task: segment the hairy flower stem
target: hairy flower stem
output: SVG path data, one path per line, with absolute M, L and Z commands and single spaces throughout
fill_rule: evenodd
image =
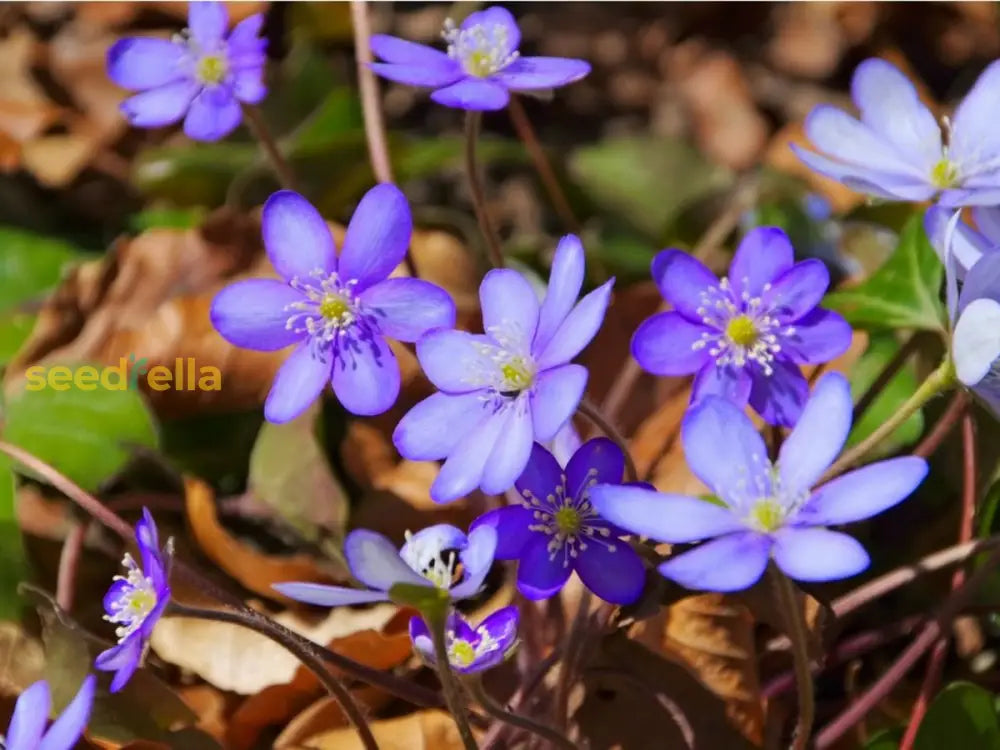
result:
M 429 617 L 429 613 L 424 613 L 424 618 L 428 625 L 431 633 L 435 652 L 436 666 L 446 704 L 456 724 L 465 750 L 478 750 L 478 746 L 470 726 L 466 700 L 460 683 L 451 668 L 446 639 L 447 618 L 446 613 L 436 617 Z
M 574 619 L 569 632 L 564 643 L 564 655 L 554 700 L 555 718 L 557 727 L 564 730 L 568 722 L 568 712 L 569 694 L 580 649 L 585 639 L 590 610 L 593 596 L 588 589 L 584 589 L 581 594 Z
M 283 188 L 291 190 L 297 189 L 294 174 L 281 152 L 276 141 L 270 132 L 258 109 L 252 105 L 243 104 L 242 108 L 249 129 L 264 151 Z
M 467 681 L 466 685 L 475 698 L 489 715 L 502 722 L 525 730 L 548 742 L 552 747 L 570 750 L 575 750 L 576 746 L 565 736 L 551 727 L 519 714 L 509 711 L 492 698 L 485 689 L 478 675 Z
M 796 685 L 798 694 L 798 718 L 792 745 L 793 750 L 803 750 L 807 749 L 815 713 L 814 688 L 808 651 L 806 626 L 794 584 L 776 566 L 772 566 L 769 572 L 773 583 L 778 607 L 785 619 L 787 635 L 791 644 Z
M 266 617 L 257 618 L 239 613 L 221 613 L 216 610 L 196 608 L 171 602 L 167 614 L 184 617 L 219 621 L 234 622 L 260 633 L 284 647 L 312 671 L 324 686 L 335 698 L 346 716 L 357 731 L 365 750 L 378 750 L 378 745 L 362 711 L 345 685 L 327 670 L 321 655 L 303 639 L 289 638 L 288 631 L 280 627 L 269 627 L 267 623 L 278 625 Z M 218 614 L 236 614 L 240 617 L 219 617 Z
M 844 452 L 836 462 L 825 473 L 820 482 L 828 481 L 852 467 L 880 443 L 895 432 L 909 417 L 934 397 L 952 387 L 956 381 L 954 364 L 949 354 L 899 409 L 866 438 L 852 448 Z
M 578 406 L 578 411 L 586 417 L 604 433 L 607 437 L 615 442 L 621 450 L 625 458 L 627 481 L 634 482 L 639 480 L 637 469 L 630 454 L 627 440 L 601 412 L 599 408 L 584 397 Z
M 476 154 L 476 150 L 481 124 L 481 112 L 468 110 L 465 122 L 465 158 L 468 181 L 476 218 L 486 242 L 487 251 L 490 262 L 495 268 L 503 268 L 505 264 L 499 238 L 488 214 L 482 177 Z

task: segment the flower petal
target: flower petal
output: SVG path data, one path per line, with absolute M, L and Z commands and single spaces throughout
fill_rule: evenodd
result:
M 502 435 L 491 452 L 487 461 L 480 486 L 483 492 L 490 495 L 498 495 L 512 488 L 525 469 L 532 451 L 533 441 L 533 429 L 531 413 L 526 403 L 510 410 L 511 414 L 504 427 Z
M 659 376 L 671 376 L 686 375 L 696 372 L 705 365 L 708 358 L 708 347 L 703 344 L 703 334 L 707 334 L 710 329 L 690 321 L 677 312 L 663 312 L 652 316 L 643 322 L 634 333 L 631 343 L 631 350 L 634 357 L 644 370 Z
M 111 693 L 116 693 L 124 687 L 138 668 L 142 659 L 143 651 L 143 641 L 138 630 L 119 644 L 101 653 L 95 658 L 94 665 L 98 670 L 115 672 L 109 689 Z
M 398 582 L 419 585 L 429 585 L 428 581 L 412 569 L 404 560 L 399 549 L 384 535 L 365 529 L 356 529 L 348 534 L 344 541 L 344 555 L 353 576 L 364 585 L 377 590 L 386 591 Z
M 535 439 L 544 442 L 551 440 L 559 430 L 572 416 L 579 404 L 585 390 L 588 377 L 587 369 L 580 365 L 570 364 L 544 371 L 537 376 L 534 389 L 531 394 L 531 408 Z
M 491 48 L 495 48 L 499 57 L 503 58 L 519 48 L 521 37 L 519 28 L 512 14 L 506 9 L 500 6 L 492 6 L 480 11 L 471 13 L 462 22 L 460 29 L 464 31 L 479 26 L 489 38 Z
M 1000 252 L 990 252 L 984 254 L 969 271 L 958 300 L 958 309 L 964 311 L 965 307 L 976 299 L 985 298 L 1000 302 Z
M 232 91 L 223 86 L 205 87 L 192 101 L 184 122 L 184 133 L 194 140 L 210 142 L 217 141 L 232 132 L 240 123 L 242 116 L 242 110 Z
M 475 629 L 480 638 L 487 637 L 497 644 L 496 651 L 503 655 L 513 646 L 517 638 L 519 623 L 519 612 L 517 606 L 511 605 L 497 610 L 486 617 Z
M 537 331 L 540 311 L 539 301 L 535 291 L 522 274 L 510 269 L 495 269 L 488 272 L 481 283 L 479 292 L 485 333 L 495 338 L 498 333 L 503 339 L 510 340 L 513 347 L 526 353 Z
M 662 575 L 690 589 L 723 592 L 743 591 L 759 580 L 767 566 L 772 542 L 767 536 L 751 532 L 741 532 L 720 537 L 662 563 L 657 569 Z
M 750 375 L 745 368 L 730 365 L 718 366 L 710 359 L 696 374 L 692 387 L 692 404 L 696 404 L 707 397 L 714 396 L 722 398 L 741 408 L 747 404 L 752 386 Z
M 446 57 L 441 63 L 415 65 L 414 64 L 372 63 L 368 66 L 377 74 L 389 80 L 406 85 L 430 88 L 436 88 L 448 86 L 463 78 L 464 74 L 457 62 Z
M 300 194 L 287 190 L 282 190 L 271 195 L 266 202 L 262 212 L 262 235 L 269 259 L 280 275 L 290 281 L 297 277 L 306 280 L 314 271 L 327 275 L 337 269 L 336 250 L 333 238 L 325 221 L 316 209 Z
M 1000 135 L 997 131 L 995 106 L 996 92 L 1000 83 L 1000 63 L 994 62 L 987 67 L 956 109 L 951 123 L 949 145 L 949 155 L 960 164 L 962 173 L 974 172 L 987 164 L 995 164 L 1000 152 Z
M 119 40 L 107 50 L 107 64 L 109 77 L 117 84 L 125 88 L 141 90 L 163 86 L 183 78 L 185 74 L 180 66 L 186 55 L 185 47 L 168 40 L 153 38 L 125 38 Z
M 487 462 L 506 425 L 508 412 L 494 413 L 487 409 L 483 409 L 478 424 L 461 438 L 443 465 L 430 490 L 431 498 L 438 503 L 449 503 L 467 494 L 480 485 Z
M 808 382 L 797 365 L 782 359 L 776 359 L 771 363 L 772 373 L 768 375 L 755 371 L 752 375 L 749 403 L 767 424 L 791 427 L 796 423 L 809 396 Z
M 189 4 L 188 23 L 191 34 L 201 48 L 213 49 L 222 39 L 228 25 L 228 14 L 224 3 L 198 0 L 194 0 Z
M 572 568 L 568 563 L 568 555 L 562 548 L 552 555 L 549 550 L 550 534 L 537 534 L 525 548 L 518 566 L 517 589 L 527 598 L 533 600 L 541 600 L 549 598 L 561 589 L 569 578 Z
M 120 106 L 122 112 L 132 126 L 154 128 L 173 124 L 182 118 L 198 91 L 199 85 L 193 81 L 184 79 L 162 86 L 150 89 L 126 99 Z
M 448 86 L 435 90 L 431 95 L 431 99 L 441 105 L 473 111 L 489 111 L 502 109 L 509 103 L 509 94 L 506 88 L 499 84 L 486 79 L 470 78 L 465 78 Z
M 266 97 L 267 89 L 264 80 L 262 67 L 248 67 L 236 71 L 233 75 L 231 85 L 233 94 L 239 101 L 249 104 L 258 104 Z
M 499 560 L 514 560 L 520 557 L 526 544 L 539 532 L 530 531 L 529 527 L 534 521 L 533 512 L 527 508 L 519 506 L 506 506 L 489 511 L 475 519 L 471 526 L 471 531 L 481 525 L 491 526 L 497 531 L 498 543 L 494 557 Z
M 287 597 L 300 602 L 326 607 L 349 606 L 368 603 L 388 601 L 389 597 L 386 591 L 379 590 L 373 591 L 310 583 L 302 583 L 291 582 L 274 584 L 272 588 Z M 430 582 L 424 581 L 425 586 Z
M 613 539 L 610 544 L 603 540 L 588 542 L 585 550 L 581 551 L 575 561 L 575 569 L 585 586 L 600 598 L 613 604 L 626 605 L 635 602 L 643 592 L 646 578 L 643 561 L 627 542 Z
M 358 342 L 359 350 L 341 354 L 341 359 L 334 363 L 332 373 L 332 387 L 338 399 L 347 411 L 359 416 L 372 416 L 384 413 L 394 404 L 399 393 L 401 376 L 399 365 L 393 352 L 381 335 L 375 335 L 372 340 Z
M 744 529 L 744 525 L 729 509 L 712 502 L 682 495 L 667 495 L 641 486 L 601 484 L 591 489 L 590 498 L 601 517 L 632 533 L 671 543 L 688 543 L 726 534 Z
M 429 67 L 433 66 L 442 67 L 453 60 L 445 53 L 432 47 L 385 34 L 373 34 L 370 40 L 371 48 L 374 55 L 386 62 L 416 67 Z
M 320 396 L 331 377 L 331 362 L 318 357 L 310 341 L 306 341 L 298 346 L 284 363 L 279 368 L 264 407 L 265 418 L 272 423 L 282 423 L 292 420 L 304 411 Z
M 413 534 L 409 534 L 407 539 L 400 549 L 398 554 L 404 561 L 418 559 L 421 555 L 430 553 L 434 557 L 443 550 L 453 550 L 464 549 L 468 543 L 468 538 L 461 530 L 453 525 L 441 523 L 422 529 Z
M 609 302 L 614 280 L 612 279 L 585 296 L 566 317 L 544 349 L 540 353 L 536 362 L 539 369 L 546 369 L 567 363 L 577 356 L 593 339 L 603 322 Z
M 428 664 L 436 664 L 436 656 L 430 631 L 422 617 L 418 616 L 412 616 L 409 622 L 409 634 L 412 642 L 415 649 Z
M 829 285 L 829 273 L 823 262 L 817 259 L 810 259 L 796 264 L 778 276 L 765 294 L 765 304 L 771 311 L 789 320 L 797 320 L 811 311 L 819 304 Z
M 1000 303 L 991 299 L 981 298 L 971 302 L 962 312 L 955 327 L 952 344 L 956 373 L 960 382 L 970 387 L 979 384 L 989 373 L 993 364 L 1000 355 Z
M 580 80 L 589 74 L 591 69 L 590 64 L 582 60 L 557 57 L 547 57 L 529 56 L 519 58 L 493 76 L 508 88 L 515 90 L 531 90 L 556 88 Z
M 377 185 L 368 191 L 357 206 L 347 228 L 339 261 L 339 272 L 342 279 L 357 279 L 359 291 L 386 278 L 403 260 L 408 249 L 412 232 L 412 218 L 406 196 L 394 185 L 386 183 Z
M 737 298 L 747 293 L 751 297 L 760 297 L 766 285 L 773 282 L 781 275 L 793 267 L 794 259 L 794 251 L 786 233 L 778 227 L 758 227 L 749 231 L 740 242 L 730 266 L 728 277 Z
M 37 750 L 65 750 L 75 746 L 85 729 L 88 722 L 93 704 L 96 686 L 96 676 L 91 674 L 85 677 L 76 695 L 49 729 L 41 743 L 37 746 Z M 9 746 L 14 750 L 18 747 L 12 742 Z
M 516 491 L 530 501 L 531 496 L 543 501 L 547 496 L 555 494 L 556 488 L 563 484 L 563 469 L 552 454 L 541 444 L 535 443 L 532 447 L 531 454 L 527 465 L 515 483 Z
M 13 750 L 36 750 L 42 737 L 51 708 L 51 697 L 48 683 L 44 680 L 39 680 L 26 689 L 17 700 L 6 736 L 7 747 Z
M 838 580 L 852 576 L 865 570 L 870 565 L 870 558 L 861 544 L 848 535 L 820 528 L 785 528 L 775 533 L 773 553 L 776 564 L 784 573 L 795 580 L 820 582 Z
M 817 308 L 793 323 L 794 333 L 781 335 L 782 353 L 789 359 L 798 364 L 816 364 L 830 361 L 846 352 L 852 340 L 852 328 L 840 314 L 820 308 Z
M 464 570 L 463 580 L 451 589 L 451 597 L 456 600 L 473 596 L 478 593 L 493 563 L 498 542 L 497 530 L 488 526 L 481 526 L 469 532 L 467 546 L 458 553 Z
M 582 244 L 576 235 L 566 235 L 559 242 L 552 262 L 547 292 L 541 305 L 538 325 L 534 340 L 534 347 L 539 351 L 543 350 L 576 303 L 584 279 L 585 267 L 585 254 Z
M 601 483 L 616 484 L 622 481 L 625 465 L 625 460 L 621 449 L 614 441 L 604 437 L 589 439 L 578 449 L 566 466 L 566 484 L 568 496 L 579 498 L 588 483 Z
M 933 197 L 939 190 L 924 177 L 896 171 L 886 172 L 863 165 L 845 163 L 805 149 L 795 144 L 790 144 L 790 148 L 799 159 L 815 172 L 839 181 L 853 190 L 888 200 L 926 201 Z
M 377 316 L 379 326 L 383 334 L 389 338 L 410 343 L 416 342 L 422 336 L 433 328 L 454 328 L 456 311 L 454 302 L 448 292 L 435 284 L 419 279 L 397 277 L 386 279 L 371 286 L 360 295 L 360 300 L 365 307 L 372 309 Z
M 796 517 L 796 522 L 820 526 L 839 525 L 869 518 L 897 504 L 908 497 L 922 482 L 928 471 L 928 464 L 924 459 L 913 456 L 905 456 L 874 463 L 852 471 L 818 488 L 805 506 Z
M 816 384 L 794 428 L 782 444 L 777 463 L 783 485 L 792 495 L 810 489 L 833 462 L 844 446 L 851 428 L 853 405 L 850 386 L 846 378 L 839 374 L 830 372 L 822 376 Z
M 431 331 L 418 340 L 416 348 L 417 357 L 426 376 L 437 388 L 453 394 L 477 391 L 485 387 L 484 377 L 495 372 L 498 366 L 489 355 L 494 345 L 486 336 L 473 334 L 464 331 L 440 329 Z
M 265 18 L 263 13 L 257 13 L 244 18 L 235 25 L 229 35 L 227 41 L 230 54 L 240 54 L 250 50 L 256 51 L 266 46 L 266 39 L 260 39 L 259 37 Z
M 927 236 L 942 262 L 944 264 L 946 243 L 950 239 L 950 254 L 956 266 L 959 280 L 963 280 L 969 270 L 993 244 L 986 236 L 964 222 L 958 222 L 950 237 L 948 227 L 955 212 L 937 204 L 927 208 L 924 220 L 924 226 Z M 973 214 L 977 219 L 977 225 L 982 227 L 974 210 Z
M 688 253 L 675 249 L 668 249 L 657 254 L 651 264 L 652 277 L 666 301 L 670 303 L 676 311 L 692 322 L 700 322 L 704 316 L 699 310 L 704 305 L 703 296 L 707 290 L 718 287 L 719 279 L 703 264 Z
M 439 460 L 447 457 L 488 412 L 478 391 L 469 394 L 455 395 L 436 393 L 418 403 L 400 420 L 393 433 L 393 443 L 402 456 L 411 460 Z
M 978 206 L 971 209 L 971 214 L 977 228 L 984 238 L 991 249 L 997 249 L 1000 245 L 1000 206 Z
M 223 338 L 236 346 L 261 351 L 275 351 L 294 344 L 304 336 L 285 326 L 291 314 L 287 308 L 294 303 L 304 300 L 303 294 L 282 281 L 274 279 L 248 279 L 233 283 L 221 290 L 213 299 L 210 310 L 210 318 L 213 326 Z

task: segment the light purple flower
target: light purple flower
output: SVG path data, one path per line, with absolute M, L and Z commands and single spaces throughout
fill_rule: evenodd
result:
M 604 319 L 613 279 L 576 302 L 584 277 L 584 250 L 577 237 L 565 236 L 556 250 L 547 293 L 541 305 L 531 284 L 518 272 L 506 268 L 489 271 L 479 288 L 485 334 L 476 335 L 456 330 L 432 331 L 417 343 L 417 356 L 428 378 L 440 391 L 414 406 L 402 419 L 392 436 L 399 453 L 411 460 L 446 460 L 430 491 L 435 502 L 450 502 L 480 487 L 486 494 L 499 494 L 512 487 L 527 465 L 533 442 L 551 441 L 577 408 L 589 375 L 583 366 L 568 363 L 591 341 Z
M 138 565 L 131 555 L 126 553 L 122 562 L 127 574 L 115 576 L 113 583 L 104 597 L 105 619 L 116 624 L 117 645 L 101 653 L 94 661 L 98 670 L 116 672 L 110 687 L 111 692 L 117 692 L 127 683 L 144 658 L 152 631 L 170 601 L 169 571 L 173 552 L 172 540 L 168 540 L 162 551 L 159 544 L 157 527 L 151 514 L 144 508 L 142 517 L 134 529 L 142 565 Z
M 658 566 L 661 574 L 689 588 L 723 592 L 746 589 L 760 578 L 771 558 L 786 575 L 800 581 L 830 581 L 852 576 L 868 568 L 869 556 L 853 537 L 824 528 L 869 518 L 904 500 L 921 483 L 928 469 L 925 459 L 909 456 L 872 463 L 811 489 L 839 454 L 850 431 L 853 408 L 848 381 L 836 372 L 821 377 L 799 420 L 781 448 L 776 464 L 768 461 L 766 444 L 742 410 L 719 398 L 709 398 L 688 412 L 682 426 L 682 441 L 688 465 L 722 503 L 628 486 L 598 485 L 591 492 L 592 503 L 605 518 L 634 533 L 675 544 L 709 540 L 693 550 L 675 556 Z
M 971 213 L 975 227 L 960 221 L 955 224 L 949 238 L 949 227 L 955 214 L 955 209 L 947 209 L 937 204 L 929 208 L 925 214 L 924 227 L 931 244 L 946 267 L 946 271 L 955 274 L 958 281 L 964 280 L 968 271 L 978 262 L 983 255 L 1000 249 L 1000 207 L 988 207 L 978 206 L 971 209 Z M 945 262 L 946 257 L 945 248 L 950 239 L 950 265 Z
M 475 629 L 456 610 L 449 613 L 445 633 L 449 665 L 457 672 L 464 674 L 478 673 L 492 668 L 502 663 L 516 647 L 519 615 L 516 606 L 509 606 L 498 610 L 485 618 Z M 425 621 L 418 615 L 410 620 L 409 628 L 411 639 L 417 652 L 432 666 L 436 664 L 436 655 L 431 634 Z
M 384 413 L 396 400 L 400 386 L 400 369 L 386 338 L 415 343 L 429 329 L 454 326 L 455 308 L 449 294 L 432 283 L 418 279 L 388 276 L 403 260 L 410 242 L 412 221 L 405 195 L 392 184 L 380 184 L 368 191 L 359 204 L 349 224 L 339 257 L 328 226 L 316 209 L 297 193 L 281 190 L 270 197 L 263 208 L 262 227 L 264 243 L 271 262 L 283 279 L 249 279 L 227 286 L 214 298 L 210 312 L 213 325 L 225 339 L 239 347 L 271 352 L 292 345 L 297 346 L 279 370 L 265 405 L 265 417 L 272 422 L 286 422 L 304 412 L 330 382 L 337 397 L 346 410 L 362 416 Z
M 447 591 L 453 600 L 471 597 L 478 593 L 492 564 L 497 543 L 496 532 L 490 528 L 473 529 L 468 536 L 452 525 L 439 524 L 412 534 L 408 533 L 404 545 L 399 549 L 383 535 L 362 528 L 351 532 L 345 538 L 344 553 L 352 575 L 370 590 L 294 582 L 275 584 L 274 589 L 295 600 L 330 607 L 390 600 L 389 591 L 396 583 L 434 587 Z M 460 577 L 456 581 L 458 562 L 462 567 Z
M 442 35 L 447 44 L 447 52 L 387 35 L 377 34 L 371 38 L 373 53 L 386 62 L 371 64 L 371 68 L 381 76 L 400 83 L 435 89 L 430 98 L 442 105 L 469 110 L 496 110 L 507 106 L 511 92 L 551 89 L 577 81 L 590 73 L 590 64 L 581 60 L 552 57 L 523 57 L 519 55 L 520 31 L 512 15 L 503 7 L 494 6 L 472 13 L 458 27 L 449 18 Z
M 842 354 L 850 346 L 851 328 L 839 314 L 817 307 L 829 284 L 829 273 L 821 261 L 813 259 L 794 264 L 793 249 L 787 235 L 777 227 L 761 227 L 750 231 L 741 241 L 726 277 L 720 280 L 699 261 L 681 250 L 662 250 L 652 261 L 652 277 L 674 310 L 654 315 L 639 326 L 632 339 L 632 354 L 644 369 L 656 375 L 678 376 L 696 373 L 692 394 L 693 404 L 709 395 L 723 396 L 741 408 L 748 403 L 770 424 L 793 426 L 808 396 L 808 384 L 798 365 L 824 363 Z
M 820 154 L 792 145 L 793 150 L 807 166 L 857 191 L 889 200 L 922 201 L 937 197 L 947 207 L 1000 204 L 1000 134 L 995 123 L 995 103 L 1000 91 L 1000 62 L 989 65 L 946 124 L 946 143 L 936 118 L 920 100 L 917 91 L 904 74 L 886 60 L 874 58 L 859 64 L 852 79 L 852 96 L 860 114 L 860 120 L 835 107 L 820 104 L 806 117 L 805 132 Z
M 535 443 L 527 468 L 515 484 L 522 503 L 489 511 L 474 522 L 472 528 L 487 526 L 496 528 L 498 536 L 497 560 L 519 560 L 517 585 L 520 592 L 529 599 L 547 599 L 561 590 L 574 570 L 588 588 L 605 601 L 622 605 L 634 602 L 641 594 L 645 580 L 645 571 L 641 558 L 622 537 L 625 533 L 601 518 L 589 499 L 594 484 L 620 484 L 626 464 L 621 450 L 612 440 L 597 438 L 584 443 L 574 454 L 564 470 L 549 451 Z
M 217 141 L 239 126 L 242 116 L 241 103 L 256 104 L 263 100 L 267 92 L 263 81 L 266 41 L 258 37 L 264 18 L 262 14 L 255 14 L 238 23 L 227 37 L 228 14 L 223 2 L 191 2 L 189 6 L 189 28 L 172 40 L 139 37 L 120 39 L 107 52 L 108 75 L 118 86 L 142 92 L 122 102 L 121 109 L 131 124 L 140 127 L 154 128 L 170 125 L 184 118 L 184 131 L 191 138 L 203 141 Z
M 10 750 L 73 750 L 85 729 L 93 704 L 96 680 L 95 675 L 88 675 L 83 681 L 76 695 L 46 733 L 45 729 L 51 709 L 51 697 L 48 683 L 43 680 L 36 682 L 24 691 L 18 699 L 5 738 L 0 738 L 0 746 Z

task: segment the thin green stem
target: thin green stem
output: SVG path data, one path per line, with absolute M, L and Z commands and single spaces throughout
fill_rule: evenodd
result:
M 827 471 L 820 481 L 824 482 L 839 475 L 856 464 L 882 441 L 891 435 L 914 413 L 934 397 L 952 387 L 956 381 L 954 364 L 949 354 L 900 408 L 865 439 L 844 453 Z
M 482 177 L 477 158 L 477 145 L 481 124 L 481 112 L 468 110 L 465 122 L 465 161 L 470 192 L 477 221 L 484 237 L 490 262 L 496 268 L 502 268 L 505 264 L 499 238 L 488 214 Z
M 787 635 L 791 644 L 795 677 L 798 694 L 798 719 L 792 746 L 793 750 L 803 750 L 807 749 L 815 714 L 814 690 L 807 644 L 806 626 L 793 583 L 776 567 L 772 567 L 770 572 L 779 609 L 782 613 L 786 623 Z
M 286 189 L 296 190 L 296 181 L 292 170 L 282 154 L 276 140 L 270 132 L 259 111 L 256 107 L 244 104 L 242 106 L 248 127 L 264 151 L 282 186 Z
M 465 750 L 478 750 L 478 745 L 470 727 L 467 705 L 461 686 L 450 664 L 446 639 L 447 617 L 438 617 L 428 618 L 424 616 L 431 632 L 435 653 L 436 668 L 439 676 L 446 704 L 456 724 Z
M 576 746 L 566 737 L 561 733 L 553 728 L 522 715 L 509 711 L 492 698 L 483 687 L 481 680 L 477 677 L 467 680 L 466 684 L 472 694 L 488 714 L 499 721 L 525 730 L 547 741 L 552 747 L 570 750 L 576 750 Z
M 630 454 L 627 440 L 607 418 L 603 415 L 598 407 L 587 399 L 583 398 L 578 406 L 578 411 L 586 417 L 593 423 L 610 439 L 615 442 L 622 451 L 624 456 L 628 481 L 635 482 L 639 480 L 637 469 Z

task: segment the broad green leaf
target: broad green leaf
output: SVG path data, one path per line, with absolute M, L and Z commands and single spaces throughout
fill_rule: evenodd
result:
M 907 223 L 900 235 L 896 249 L 884 264 L 860 285 L 828 294 L 825 301 L 825 306 L 838 311 L 854 326 L 873 330 L 902 329 L 944 330 L 946 323 L 945 311 L 940 297 L 943 274 L 943 267 L 927 238 L 919 215 L 914 215 Z
M 198 227 L 205 217 L 206 212 L 200 207 L 193 208 L 148 208 L 130 217 L 129 226 L 132 231 L 139 233 L 155 228 L 188 229 Z
M 6 365 L 16 354 L 27 339 L 34 327 L 36 318 L 34 314 L 23 313 L 16 310 L 12 310 L 5 313 L 0 312 L 0 367 Z
M 18 584 L 27 577 L 28 565 L 26 560 L 19 526 L 16 515 L 16 490 L 14 476 L 10 461 L 6 455 L 0 454 L 0 620 L 19 620 L 23 603 L 17 594 Z
M 55 467 L 86 490 L 95 491 L 124 467 L 135 446 L 156 447 L 158 440 L 153 419 L 138 391 L 129 387 L 129 383 L 110 376 L 104 379 L 112 388 L 86 383 L 94 390 L 84 390 L 58 379 L 54 384 L 67 390 L 56 390 L 47 378 L 53 374 L 53 368 L 29 368 L 26 379 L 7 400 L 3 438 L 19 446 Z M 76 364 L 67 369 L 76 375 L 84 365 Z M 97 368 L 100 373 L 108 369 Z
M 903 732 L 897 728 L 893 728 L 880 731 L 870 737 L 864 746 L 864 750 L 898 750 Z
M 978 750 L 1000 750 L 1000 724 L 994 704 L 994 695 L 983 688 L 968 682 L 956 682 L 947 686 L 938 694 L 929 707 L 915 739 L 914 750 L 941 750 L 949 748 L 974 748 Z

